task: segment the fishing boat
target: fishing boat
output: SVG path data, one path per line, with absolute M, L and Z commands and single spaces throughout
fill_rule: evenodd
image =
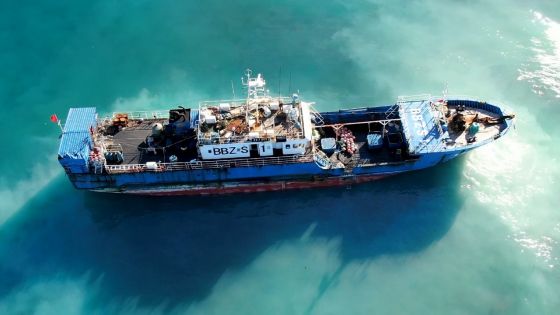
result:
M 506 134 L 512 125 L 514 115 L 494 104 L 468 98 L 438 97 L 427 95 L 399 97 L 395 103 L 383 106 L 354 108 L 322 112 L 316 111 L 314 102 L 304 101 L 297 93 L 290 96 L 270 96 L 264 76 L 247 71 L 241 80 L 247 96 L 243 99 L 201 101 L 197 107 L 177 106 L 161 111 L 128 112 L 124 109 L 109 115 L 99 115 L 95 107 L 71 108 L 63 126 L 56 116 L 50 117 L 63 129 L 57 158 L 75 188 L 101 192 L 153 195 L 198 195 L 269 191 L 348 185 L 370 181 L 393 175 L 432 167 L 455 158 L 471 150 L 490 143 Z

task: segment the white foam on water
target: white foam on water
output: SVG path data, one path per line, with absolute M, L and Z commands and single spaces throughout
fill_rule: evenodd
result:
M 47 157 L 42 158 L 43 163 L 37 164 L 31 168 L 31 176 L 18 180 L 13 184 L 9 178 L 0 178 L 0 180 L 3 184 L 0 188 L 0 198 L 1 202 L 0 213 L 0 227 L 23 206 L 54 179 L 58 175 L 62 173 L 62 169 L 55 159 Z
M 123 111 L 127 112 L 136 111 L 150 111 L 152 110 L 165 111 L 174 106 L 181 105 L 187 108 L 198 108 L 198 101 L 208 100 L 208 97 L 193 88 L 193 89 L 186 88 L 173 91 L 161 90 L 154 92 L 146 88 L 141 88 L 136 95 L 123 97 L 125 96 L 117 97 L 109 107 L 109 110 L 116 112 Z M 171 81 L 177 81 L 180 79 L 173 79 L 176 77 L 180 78 L 181 82 L 187 82 L 185 78 L 186 74 L 182 71 L 174 70 L 170 73 Z
M 534 18 L 533 22 L 538 24 L 544 27 L 545 40 L 534 36 L 531 41 L 533 45 L 531 48 L 534 54 L 532 61 L 537 65 L 527 64 L 523 68 L 519 70 L 519 75 L 518 80 L 525 80 L 533 84 L 533 90 L 536 94 L 541 95 L 547 90 L 552 91 L 556 98 L 560 98 L 560 23 L 540 13 L 541 12 L 533 12 Z
M 140 111 L 152 109 L 159 101 L 158 95 L 151 92 L 146 88 L 144 88 L 139 91 L 137 95 L 132 97 L 118 97 L 113 103 L 110 107 L 113 111 Z
M 345 44 L 341 48 L 370 74 L 370 79 L 394 94 L 432 92 L 450 78 L 450 88 L 460 93 L 473 94 L 487 98 L 508 98 L 511 94 L 511 82 L 517 78 L 517 64 L 526 63 L 532 54 L 524 47 L 532 45 L 538 69 L 521 73 L 520 79 L 533 80 L 533 90 L 545 87 L 558 95 L 560 84 L 560 25 L 539 13 L 532 13 L 520 8 L 513 8 L 503 1 L 488 3 L 474 1 L 467 6 L 433 1 L 425 3 L 407 3 L 407 11 L 416 12 L 403 20 L 401 4 L 380 4 L 376 12 L 364 12 L 356 17 L 352 25 L 338 32 L 334 37 Z M 509 238 L 523 249 L 533 253 L 551 268 L 557 264 L 559 253 L 553 253 L 560 235 L 556 224 L 560 219 L 551 209 L 550 200 L 558 199 L 553 192 L 559 173 L 555 139 L 545 131 L 522 101 L 517 100 L 518 128 L 496 143 L 478 149 L 468 155 L 463 188 L 472 192 L 481 206 L 496 214 L 511 231 Z M 532 37 L 531 18 L 544 28 L 544 38 Z M 527 70 L 534 66 L 529 59 Z M 437 19 L 444 11 L 445 18 Z M 482 32 L 488 38 L 480 38 Z
M 62 275 L 58 275 L 50 278 L 40 279 L 23 285 L 0 299 L 0 314 L 25 314 L 48 315 L 66 314 L 73 315 L 84 314 L 88 297 L 94 296 L 98 293 L 95 282 L 90 281 L 87 275 L 77 279 L 66 277 Z
M 511 62 L 510 53 L 518 44 L 514 37 L 519 30 L 518 24 L 502 23 L 502 18 L 510 21 L 511 17 L 522 18 L 526 13 L 516 8 L 508 8 L 507 17 L 502 7 L 508 3 L 500 1 L 490 2 L 470 2 L 468 7 L 461 3 L 434 1 L 400 3 L 370 0 L 377 5 L 374 12 L 360 12 L 353 20 L 353 24 L 337 32 L 333 37 L 341 43 L 341 50 L 363 69 L 366 77 L 391 96 L 404 94 L 439 93 L 448 85 L 451 94 L 473 94 L 481 97 L 493 96 L 500 85 L 499 76 L 505 75 L 502 68 L 504 64 Z
M 560 255 L 552 250 L 558 246 L 557 240 L 560 236 L 556 223 L 560 218 L 560 214 L 548 210 L 552 207 L 549 202 L 555 198 L 556 179 L 560 177 L 560 168 L 556 157 L 560 152 L 553 144 L 555 139 L 543 130 L 536 119 L 526 110 L 520 108 L 516 122 L 517 130 L 511 130 L 510 134 L 494 143 L 480 148 L 468 155 L 466 168 L 464 174 L 466 183 L 481 204 L 491 212 L 499 216 L 504 223 L 512 229 L 509 238 L 516 242 L 524 249 L 532 252 L 551 268 L 558 264 Z

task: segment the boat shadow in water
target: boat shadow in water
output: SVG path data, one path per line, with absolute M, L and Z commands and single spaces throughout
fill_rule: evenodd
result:
M 421 251 L 444 236 L 450 228 L 464 200 L 460 194 L 460 178 L 464 160 L 460 158 L 435 168 L 401 175 L 366 184 L 335 188 L 208 197 L 145 197 L 79 192 L 72 189 L 65 177 L 60 176 L 33 198 L 2 226 L 0 237 L 0 272 L 3 276 L 0 282 L 0 293 L 6 293 L 28 280 L 62 274 L 74 277 L 86 273 L 94 277 L 103 275 L 98 300 L 109 301 L 138 297 L 141 304 L 157 305 L 165 301 L 170 305 L 203 299 L 207 296 L 224 273 L 242 270 L 274 246 L 300 239 L 307 231 L 312 237 L 340 240 L 340 258 L 343 264 L 388 255 L 406 254 Z
M 120 266 L 109 260 L 103 270 L 110 274 L 105 279 L 120 279 L 128 290 L 127 295 L 170 297 L 197 299 L 205 297 L 223 273 L 245 267 L 267 249 L 284 241 L 297 239 L 310 230 L 312 236 L 341 240 L 340 254 L 343 263 L 363 259 L 370 259 L 383 255 L 396 255 L 421 251 L 446 235 L 463 203 L 460 193 L 460 176 L 465 161 L 461 158 L 435 168 L 397 176 L 371 183 L 337 188 L 206 197 L 148 197 L 90 194 L 86 195 L 85 204 L 97 226 L 109 233 L 126 235 L 113 244 L 109 241 L 107 246 L 119 246 L 111 254 L 119 256 L 117 261 L 128 262 Z M 145 281 L 141 287 L 134 287 L 135 279 L 148 277 L 167 283 Z M 127 267 L 127 276 L 123 277 L 121 269 Z

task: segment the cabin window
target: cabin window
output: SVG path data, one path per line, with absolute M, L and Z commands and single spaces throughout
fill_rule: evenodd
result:
M 290 149 L 290 144 L 286 144 L 286 149 Z
M 211 154 L 213 152 L 211 150 L 207 150 L 209 151 L 207 152 Z

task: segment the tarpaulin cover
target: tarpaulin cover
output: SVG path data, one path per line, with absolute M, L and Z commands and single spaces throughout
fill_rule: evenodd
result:
M 87 166 L 89 155 L 93 142 L 91 135 L 92 128 L 96 127 L 96 109 L 92 107 L 87 108 L 70 108 L 65 124 L 58 153 L 60 163 L 72 171 L 79 172 L 87 171 Z
M 408 142 L 410 151 L 416 153 L 422 153 L 431 152 L 437 150 L 441 144 L 440 140 L 441 136 L 437 127 L 435 114 L 432 109 L 429 101 L 415 101 L 413 102 L 407 102 L 401 105 L 399 112 L 403 126 L 404 131 Z

